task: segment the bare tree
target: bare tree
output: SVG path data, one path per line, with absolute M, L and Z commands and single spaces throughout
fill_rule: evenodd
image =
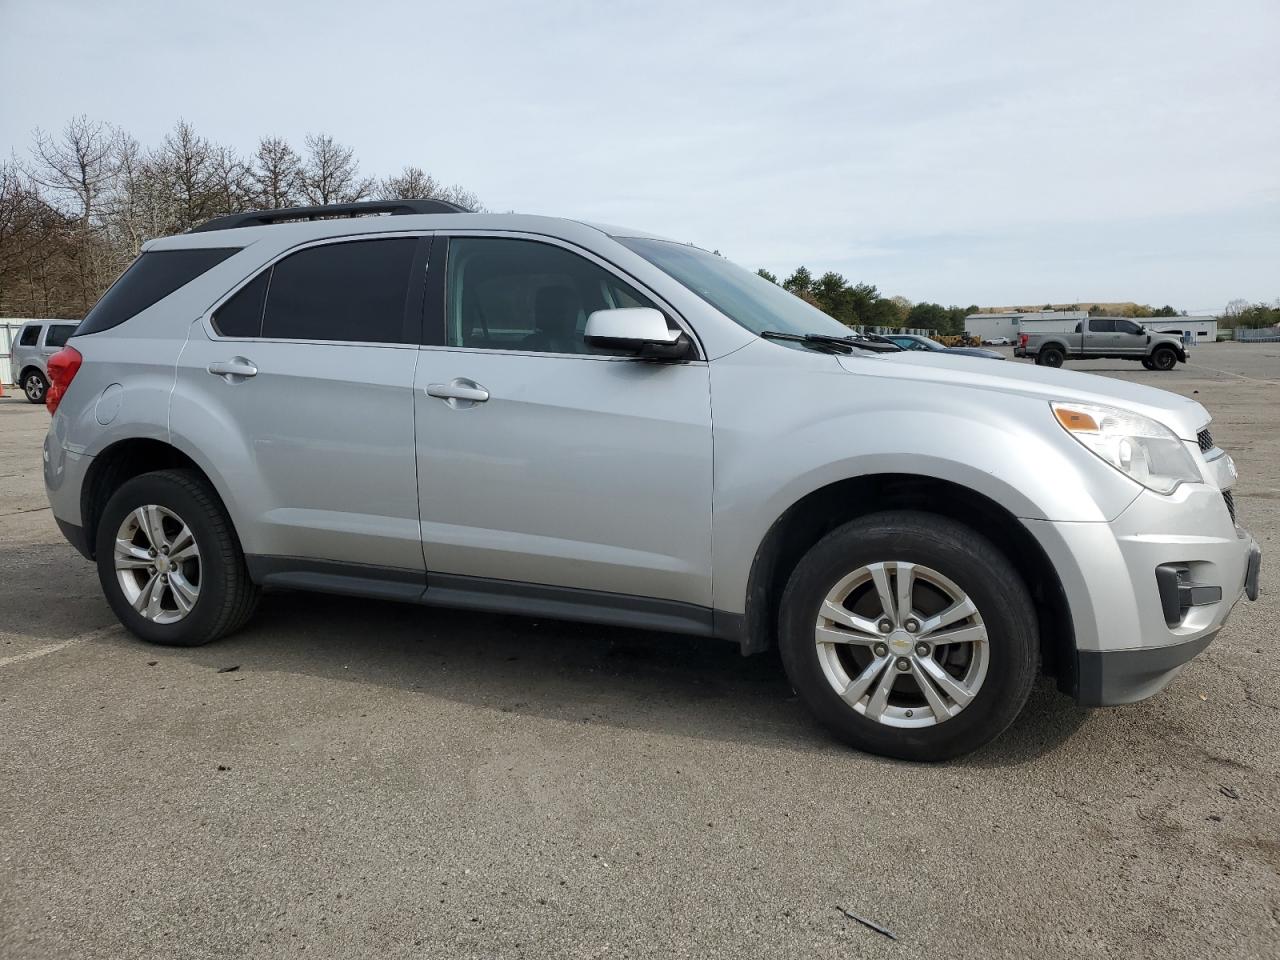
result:
M 254 202 L 259 208 L 278 209 L 298 205 L 301 199 L 303 176 L 301 159 L 288 142 L 278 137 L 263 137 L 251 162 L 250 173 Z
M 369 197 L 447 199 L 471 209 L 483 210 L 476 195 L 457 185 L 446 186 L 419 167 L 407 166 L 398 174 L 377 182 L 361 175 L 353 150 L 324 135 L 307 136 L 304 160 L 282 137 L 264 137 L 246 162 L 233 150 L 199 136 L 191 124 L 181 120 L 156 148 L 149 148 L 108 124 L 77 117 L 55 136 L 37 130 L 27 159 L 0 163 L 0 310 L 21 316 L 81 316 L 148 240 L 186 230 L 216 215 L 252 208 L 349 202 Z
M 302 191 L 307 203 L 318 205 L 354 202 L 368 197 L 373 193 L 374 183 L 372 179 L 360 177 L 353 149 L 337 142 L 327 133 L 306 136 L 307 157 L 303 168 Z
M 71 119 L 58 137 L 52 136 L 39 129 L 35 131 L 34 162 L 31 179 L 49 192 L 49 202 L 78 221 L 79 241 L 74 247 L 81 298 L 86 298 L 99 286 L 103 268 L 103 250 L 97 233 L 99 202 L 111 184 L 116 133 L 109 125 L 82 116 Z
M 80 305 L 78 263 L 74 255 L 78 235 L 77 222 L 42 198 L 39 184 L 15 163 L 0 162 L 0 315 L 38 316 L 71 315 Z

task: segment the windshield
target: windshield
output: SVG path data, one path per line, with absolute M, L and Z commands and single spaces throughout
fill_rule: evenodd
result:
M 803 335 L 808 333 L 847 338 L 855 334 L 851 329 L 777 285 L 719 256 L 692 246 L 669 241 L 637 238 L 617 238 L 620 242 L 678 281 L 738 324 L 756 334 L 772 331 Z

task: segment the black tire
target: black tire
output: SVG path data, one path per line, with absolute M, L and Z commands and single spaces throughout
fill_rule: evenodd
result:
M 48 382 L 44 375 L 37 370 L 29 370 L 22 378 L 20 386 L 29 403 L 43 404 L 49 387 Z
M 110 606 L 123 625 L 144 641 L 171 646 L 199 646 L 238 630 L 254 611 L 260 591 L 250 580 L 238 538 L 218 497 L 203 478 L 191 470 L 168 470 L 143 474 L 124 483 L 109 499 L 99 519 L 96 540 L 96 554 L 100 583 Z M 142 616 L 128 601 L 115 571 L 115 537 L 128 514 L 143 505 L 157 505 L 173 512 L 190 528 L 200 553 L 198 598 L 185 617 L 172 623 L 158 623 Z
M 1039 648 L 1037 620 L 1027 587 L 1007 557 L 975 530 L 942 516 L 912 511 L 891 511 L 869 515 L 835 529 L 811 549 L 794 569 L 782 598 L 779 621 L 779 649 L 792 686 L 820 722 L 845 743 L 867 752 L 914 761 L 940 761 L 967 753 L 994 739 L 1012 723 L 1026 703 L 1038 672 Z M 818 612 L 829 591 L 842 578 L 866 564 L 901 560 L 929 567 L 955 583 L 976 605 L 988 634 L 989 658 L 986 675 L 973 700 L 950 719 L 925 727 L 892 727 L 867 718 L 842 699 L 824 672 L 815 635 Z
M 1037 361 L 1039 364 L 1053 368 L 1060 368 L 1063 364 L 1065 360 L 1065 355 L 1059 348 L 1053 347 L 1047 347 L 1038 354 Z
M 1144 357 L 1141 361 L 1142 365 L 1145 369 L 1154 371 L 1156 369 L 1154 364 L 1149 357 Z
M 1154 369 L 1161 371 L 1168 371 L 1174 369 L 1178 361 L 1178 357 L 1177 353 L 1173 348 L 1166 346 L 1162 346 L 1157 348 L 1151 355 L 1151 359 Z

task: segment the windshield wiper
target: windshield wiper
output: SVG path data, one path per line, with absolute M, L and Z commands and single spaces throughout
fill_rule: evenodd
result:
M 893 344 L 877 342 L 855 335 L 851 335 L 843 337 L 816 333 L 798 334 L 780 331 L 766 330 L 759 334 L 761 338 L 803 343 L 818 349 L 825 349 L 832 353 L 847 354 L 857 349 L 873 352 L 897 352 L 902 349 Z

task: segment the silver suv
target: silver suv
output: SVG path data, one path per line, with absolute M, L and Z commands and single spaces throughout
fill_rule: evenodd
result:
M 1116 704 L 1154 695 L 1212 639 L 1243 592 L 1256 597 L 1260 551 L 1234 517 L 1232 460 L 1213 444 L 1202 405 L 1160 390 L 1084 374 L 917 351 L 884 353 L 790 293 L 712 253 L 631 230 L 532 216 L 472 214 L 424 201 L 235 215 L 148 245 L 53 360 L 44 471 L 54 514 L 66 537 L 96 564 L 107 600 L 126 627 L 152 643 L 202 645 L 242 626 L 264 587 L 305 589 L 720 637 L 753 654 L 776 644 L 793 687 L 836 736 L 864 750 L 911 759 L 949 758 L 988 742 L 1014 720 L 1041 672 L 1085 705 Z
M 34 320 L 23 324 L 11 346 L 10 367 L 16 382 L 31 403 L 44 403 L 49 383 L 47 368 L 47 360 L 65 345 L 77 326 L 76 321 Z

